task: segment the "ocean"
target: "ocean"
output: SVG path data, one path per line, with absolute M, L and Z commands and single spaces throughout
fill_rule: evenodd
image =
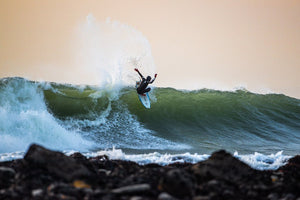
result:
M 54 150 L 62 151 L 68 155 L 78 151 L 87 156 L 107 155 L 112 159 L 121 159 L 134 161 L 140 164 L 155 163 L 164 165 L 176 162 L 188 162 L 195 163 L 206 159 L 215 151 L 224 149 L 256 169 L 275 169 L 286 163 L 290 157 L 300 153 L 300 100 L 280 94 L 257 94 L 243 89 L 232 91 L 223 91 L 206 89 L 194 90 L 179 90 L 172 88 L 153 87 L 150 93 L 151 109 L 145 109 L 139 101 L 134 86 L 109 86 L 101 87 L 85 85 L 76 85 L 37 81 L 32 81 L 18 77 L 0 78 L 0 161 L 6 161 L 23 157 L 30 144 L 35 143 Z

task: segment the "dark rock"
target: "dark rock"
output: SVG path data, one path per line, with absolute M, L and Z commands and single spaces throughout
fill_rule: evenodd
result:
M 225 190 L 222 195 L 225 199 L 232 199 L 234 196 L 234 192 L 233 191 L 229 189 L 225 189 Z
M 194 165 L 190 168 L 191 172 L 196 176 L 198 181 L 203 182 L 203 181 L 207 181 L 214 178 L 224 179 L 230 181 L 236 181 L 253 176 L 256 171 L 230 154 L 222 150 L 214 153 L 212 155 L 208 160 L 201 162 L 198 163 Z
M 1 200 L 4 199 L 2 200 L 7 199 L 7 200 L 14 199 L 19 199 L 17 198 L 18 196 L 17 192 L 11 189 L 3 189 L 1 190 L 0 191 L 0 198 Z
M 137 200 L 142 199 L 148 200 L 155 199 L 166 200 L 181 199 L 208 200 L 229 199 L 233 200 L 242 199 L 253 199 L 260 200 L 264 199 L 275 200 L 300 200 L 300 173 L 300 156 L 296 156 L 290 159 L 288 163 L 277 170 L 258 171 L 253 169 L 224 151 L 215 152 L 208 160 L 196 164 L 186 163 L 176 163 L 165 166 L 155 164 L 139 165 L 134 162 L 119 160 L 111 160 L 106 156 L 100 156 L 88 159 L 78 152 L 68 157 L 59 152 L 51 151 L 37 145 L 32 145 L 23 159 L 4 162 L 0 162 L 0 199 L 44 199 L 48 200 L 65 199 L 84 199 L 88 200 L 99 199 L 107 200 L 112 199 Z
M 254 190 L 250 190 L 247 192 L 247 196 L 252 199 L 256 199 L 256 198 L 258 195 L 258 193 Z
M 132 185 L 118 188 L 111 190 L 112 193 L 117 194 L 135 194 L 146 193 L 150 191 L 151 189 L 150 185 L 148 184 L 140 184 L 136 185 Z
M 72 154 L 68 157 L 71 157 L 75 159 L 76 160 L 83 162 L 88 161 L 88 159 L 80 153 L 78 152 Z
M 131 200 L 143 200 L 143 197 L 139 196 L 134 196 L 129 199 Z
M 34 144 L 30 146 L 30 147 L 24 158 L 25 161 L 33 168 L 41 168 L 47 170 L 49 173 L 66 181 L 71 181 L 77 179 L 86 179 L 90 181 L 94 180 L 96 176 L 96 173 L 87 168 L 85 165 L 79 162 L 72 158 L 67 156 L 62 153 L 49 150 L 42 147 Z
M 281 198 L 281 200 L 295 200 L 296 199 L 295 195 L 294 195 L 290 193 L 287 194 L 283 196 L 285 197 Z
M 300 195 L 300 189 L 299 191 L 300 185 L 300 155 L 297 155 L 290 159 L 289 159 L 287 164 L 279 168 L 276 172 L 281 174 L 280 175 L 279 177 L 280 177 L 279 181 L 276 181 L 277 188 L 281 188 L 282 190 L 284 187 L 285 192 L 288 193 L 294 194 L 294 195 L 299 197 Z
M 98 174 L 102 174 L 107 176 L 111 174 L 111 171 L 109 170 L 103 169 L 99 169 L 98 172 Z
M 0 188 L 6 188 L 8 187 L 13 183 L 14 179 L 16 173 L 14 169 L 7 167 L 0 167 Z
M 159 200 L 176 200 L 176 198 L 165 192 L 161 192 L 163 193 L 159 194 L 158 199 Z
M 183 162 L 185 163 L 176 162 L 168 165 L 166 166 L 180 168 L 184 168 L 188 167 L 192 165 L 191 163 Z
M 161 168 L 161 165 L 159 165 L 155 163 L 149 163 L 151 164 L 146 164 L 145 167 L 148 168 Z
M 192 177 L 187 173 L 183 170 L 177 169 L 173 169 L 169 171 L 168 171 L 166 175 L 161 179 L 160 183 L 160 187 L 165 191 L 170 194 L 175 196 L 176 197 L 180 198 L 188 196 L 193 196 L 194 194 L 194 181 Z
M 131 161 L 115 160 L 116 161 L 112 161 L 114 166 L 111 170 L 112 171 L 110 175 L 113 176 L 125 177 L 132 174 L 136 173 L 141 167 L 136 163 Z
M 211 197 L 209 196 L 197 196 L 192 199 L 194 200 L 211 200 Z
M 293 157 L 288 160 L 288 164 L 298 165 L 299 167 L 300 163 L 300 155 L 297 155 Z
M 81 193 L 80 190 L 77 189 L 68 184 L 62 183 L 54 183 L 49 186 L 48 186 L 47 190 L 48 194 L 63 194 L 69 196 L 81 196 L 80 193 Z
M 95 161 L 93 160 L 102 161 L 108 161 L 109 159 L 110 158 L 106 155 L 102 155 L 94 157 L 93 157 L 88 160 Z
M 38 197 L 42 197 L 44 193 L 43 189 L 34 189 L 36 190 L 32 190 L 32 197 L 37 198 Z
M 278 200 L 279 199 L 279 195 L 276 193 L 272 193 L 268 195 L 267 198 L 269 200 Z
M 281 172 L 285 172 L 286 175 L 286 173 L 291 174 L 293 174 L 293 177 L 298 178 L 296 179 L 300 180 L 300 155 L 296 155 L 298 156 L 293 157 L 290 159 L 289 159 L 287 164 L 279 168 L 277 171 Z

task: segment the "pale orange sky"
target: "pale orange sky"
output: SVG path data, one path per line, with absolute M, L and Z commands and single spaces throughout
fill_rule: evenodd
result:
M 295 97 L 300 98 L 300 82 L 298 78 L 300 73 L 300 1 L 284 0 L 250 0 L 246 1 L 224 0 L 193 1 L 189 0 L 155 0 L 151 1 L 137 0 L 112 1 L 90 0 L 83 1 L 75 0 L 29 0 L 25 1 L 13 0 L 0 0 L 0 77 L 15 76 L 20 76 L 32 79 L 76 83 L 90 83 L 88 72 L 84 75 L 74 67 L 75 59 L 71 50 L 74 37 L 74 31 L 80 22 L 84 21 L 87 15 L 92 14 L 97 21 L 104 21 L 108 18 L 130 26 L 139 31 L 147 38 L 151 46 L 153 58 L 159 75 L 156 84 L 158 86 L 195 89 L 204 87 L 222 89 L 228 89 L 240 86 L 244 86 L 251 91 L 262 92 L 271 91 Z

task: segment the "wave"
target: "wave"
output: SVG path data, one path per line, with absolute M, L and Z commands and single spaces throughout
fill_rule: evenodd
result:
M 284 151 L 292 156 L 300 151 L 300 100 L 280 94 L 255 94 L 246 90 L 226 91 L 221 91 L 205 89 L 190 91 L 183 91 L 170 88 L 152 88 L 150 95 L 152 106 L 148 111 L 142 106 L 137 97 L 134 87 L 111 87 L 82 86 L 44 82 L 35 82 L 20 78 L 7 78 L 0 81 L 1 109 L 0 117 L 2 122 L 0 140 L 1 145 L 0 152 L 7 152 L 7 149 L 20 150 L 31 142 L 37 142 L 51 148 L 66 149 L 77 149 L 81 147 L 85 149 L 96 149 L 116 147 L 131 152 L 137 150 L 168 150 L 169 152 L 188 151 L 192 153 L 209 153 L 218 149 L 225 149 L 232 152 L 237 151 L 243 153 L 256 152 L 270 153 Z M 20 138 L 25 139 L 18 143 L 19 148 L 13 149 L 11 143 Z

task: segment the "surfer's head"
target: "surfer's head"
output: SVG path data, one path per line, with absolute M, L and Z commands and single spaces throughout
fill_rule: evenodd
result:
M 149 81 L 151 80 L 151 76 L 147 76 L 146 80 Z

